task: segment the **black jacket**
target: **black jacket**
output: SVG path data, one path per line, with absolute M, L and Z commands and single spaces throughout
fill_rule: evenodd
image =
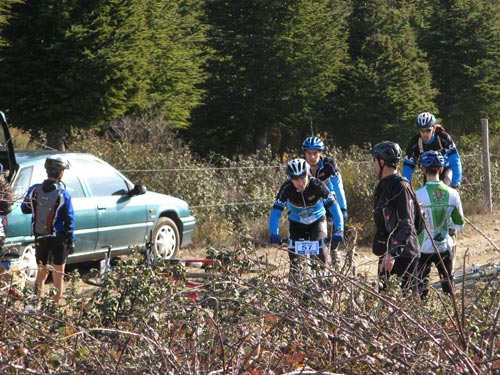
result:
M 375 255 L 382 256 L 387 251 L 394 256 L 400 255 L 402 257 L 419 257 L 419 248 L 415 223 L 416 210 L 419 210 L 418 203 L 409 182 L 398 174 L 394 174 L 386 177 L 380 180 L 375 192 L 375 197 L 373 214 L 377 232 L 374 239 L 372 251 Z

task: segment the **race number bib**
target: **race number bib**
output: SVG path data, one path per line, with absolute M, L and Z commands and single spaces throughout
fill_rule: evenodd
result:
M 318 255 L 319 253 L 319 242 L 317 241 L 295 241 L 295 253 L 301 255 Z

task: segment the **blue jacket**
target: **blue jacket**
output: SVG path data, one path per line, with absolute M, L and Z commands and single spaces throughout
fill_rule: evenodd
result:
M 452 173 L 452 179 L 451 184 L 454 188 L 460 186 L 462 178 L 462 163 L 456 147 L 450 135 L 444 131 L 442 127 L 436 127 L 436 131 L 428 143 L 424 142 L 419 135 L 414 136 L 411 140 L 407 148 L 402 171 L 402 176 L 411 182 L 414 170 L 418 163 L 420 156 L 423 152 L 432 150 L 441 152 L 445 159 L 445 169 L 451 169 Z
M 326 185 L 317 178 L 311 177 L 308 182 L 308 184 L 303 192 L 298 191 L 290 180 L 285 181 L 282 185 L 279 191 L 271 212 L 269 224 L 269 228 L 270 234 L 278 234 L 279 230 L 279 222 L 285 207 L 288 209 L 288 220 L 304 224 L 312 224 L 325 216 L 327 209 L 332 215 L 336 231 L 343 231 L 344 225 L 342 214 L 334 193 L 330 191 Z
M 347 202 L 344 189 L 341 175 L 333 158 L 325 157 L 321 157 L 316 167 L 316 172 L 314 176 L 315 177 L 326 183 L 327 186 L 331 191 L 335 193 L 341 210 L 346 212 L 347 208 Z

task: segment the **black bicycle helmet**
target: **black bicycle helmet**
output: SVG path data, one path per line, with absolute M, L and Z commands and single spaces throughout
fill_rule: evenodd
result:
M 375 145 L 371 151 L 372 157 L 385 161 L 387 165 L 392 165 L 390 166 L 396 167 L 402 157 L 402 152 L 400 146 L 396 143 L 389 141 L 385 141 L 379 143 Z

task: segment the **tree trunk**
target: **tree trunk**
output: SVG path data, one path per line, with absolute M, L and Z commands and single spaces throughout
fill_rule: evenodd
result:
M 259 155 L 265 152 L 267 145 L 267 130 L 263 130 L 262 132 L 256 135 L 256 145 L 257 151 Z
M 53 149 L 60 151 L 66 151 L 64 141 L 64 132 L 62 131 L 51 131 L 46 134 L 47 141 L 47 146 Z

